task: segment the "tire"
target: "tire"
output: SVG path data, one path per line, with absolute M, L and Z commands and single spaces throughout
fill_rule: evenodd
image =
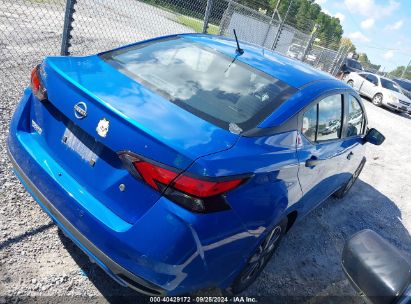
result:
M 378 93 L 373 97 L 372 102 L 375 106 L 381 107 L 380 106 L 382 105 L 383 95 L 379 93 Z
M 265 267 L 268 262 L 279 245 L 282 239 L 286 232 L 287 228 L 288 218 L 286 217 L 278 224 L 273 227 L 266 235 L 251 255 L 248 260 L 246 264 L 232 284 L 225 292 L 231 295 L 238 294 L 246 289 L 254 282 Z
M 351 177 L 340 189 L 336 191 L 333 195 L 335 198 L 340 199 L 344 198 L 352 187 L 360 174 L 366 162 L 366 158 L 364 156 L 361 162 L 356 170 Z
M 350 86 L 353 87 L 354 85 L 354 84 L 353 80 L 350 80 L 346 83 Z

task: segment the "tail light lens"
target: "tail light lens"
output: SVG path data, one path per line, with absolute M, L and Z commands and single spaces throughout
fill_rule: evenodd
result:
M 47 98 L 47 91 L 44 85 L 40 75 L 39 68 L 40 70 L 40 65 L 38 65 L 32 70 L 31 75 L 31 88 L 34 95 L 41 101 L 46 100 Z
M 154 189 L 158 191 L 171 200 L 189 210 L 202 213 L 220 211 L 230 209 L 224 194 L 236 188 L 246 181 L 249 177 L 231 177 L 219 178 L 215 180 L 193 177 L 183 173 L 179 173 L 174 169 L 143 159 L 138 156 L 128 153 L 120 153 L 119 156 L 130 173 L 134 176 L 143 180 Z

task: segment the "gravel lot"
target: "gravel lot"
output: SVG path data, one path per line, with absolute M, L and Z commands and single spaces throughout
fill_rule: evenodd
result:
M 11 171 L 11 166 L 6 155 L 6 140 L 10 118 L 21 93 L 23 84 L 27 83 L 30 68 L 46 53 L 58 54 L 61 22 L 53 22 L 42 19 L 36 23 L 25 15 L 27 2 L 22 0 L 10 1 L 0 0 L 0 99 L 0 298 L 0 303 L 13 297 L 42 296 L 42 301 L 80 302 L 111 302 L 119 300 L 118 296 L 129 296 L 133 302 L 147 299 L 132 291 L 119 286 L 94 264 L 60 232 L 25 190 Z M 387 138 L 385 143 L 379 147 L 369 145 L 367 151 L 367 163 L 360 178 L 344 200 L 329 199 L 290 231 L 277 252 L 260 277 L 244 294 L 251 296 L 261 295 L 273 300 L 315 303 L 324 302 L 347 302 L 362 303 L 346 280 L 340 268 L 340 256 L 344 242 L 354 233 L 362 229 L 369 228 L 378 232 L 401 250 L 411 262 L 411 242 L 409 234 L 411 227 L 411 206 L 408 200 L 411 196 L 411 153 L 407 150 L 411 140 L 411 120 L 409 116 L 396 114 L 387 110 L 375 107 L 365 100 L 370 125 L 380 130 Z M 78 32 L 75 49 L 77 53 L 86 53 L 90 46 L 99 46 L 88 41 L 97 34 Z M 171 20 L 168 14 L 162 11 L 161 24 L 176 32 L 188 31 Z M 145 24 L 155 27 L 148 18 L 152 14 L 161 14 L 150 7 L 142 4 L 134 12 L 147 11 Z M 61 0 L 47 6 L 48 12 L 54 12 L 56 19 L 61 18 Z M 78 15 L 93 28 L 100 23 L 90 15 Z M 43 37 L 43 40 L 28 41 L 24 39 L 23 31 L 34 31 L 33 37 Z M 39 2 L 33 2 L 36 16 L 43 12 Z M 207 290 L 201 294 L 213 295 L 218 294 L 218 290 Z M 90 5 L 90 1 L 82 1 L 84 6 Z M 148 35 L 165 34 L 152 31 Z M 108 7 L 114 2 L 106 1 Z M 22 37 L 19 41 L 13 36 Z M 46 49 L 43 45 L 52 46 Z M 113 13 L 110 18 L 117 17 Z
M 411 260 L 411 242 L 409 234 L 411 227 L 411 208 L 408 200 L 411 196 L 410 154 L 406 145 L 411 142 L 411 119 L 374 106 L 369 101 L 365 102 L 371 126 L 376 127 L 386 135 L 386 142 L 379 147 L 369 145 L 367 151 L 367 163 L 361 176 L 347 197 L 342 200 L 329 199 L 290 231 L 277 252 L 255 284 L 246 291 L 243 295 L 279 297 L 300 296 L 296 302 L 303 300 L 310 303 L 329 302 L 329 297 L 333 297 L 333 301 L 362 303 L 361 299 L 357 298 L 340 269 L 340 256 L 344 242 L 354 233 L 362 229 L 369 228 L 378 232 L 396 246 Z M 0 147 L 2 151 L 0 173 L 0 266 L 0 296 L 70 296 L 57 298 L 66 301 L 81 301 L 85 299 L 72 296 L 85 297 L 91 302 L 112 301 L 118 296 L 123 295 L 145 299 L 133 291 L 120 287 L 95 265 L 89 262 L 88 258 L 64 236 L 59 233 L 56 227 L 25 190 L 11 171 L 11 166 L 6 157 L 6 148 L 7 126 L 19 92 L 15 91 L 1 99 Z M 204 294 L 218 294 L 218 290 L 208 290 Z

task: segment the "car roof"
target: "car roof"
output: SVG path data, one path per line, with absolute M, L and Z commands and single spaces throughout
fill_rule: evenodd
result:
M 380 79 L 383 79 L 391 82 L 395 82 L 393 80 L 386 77 L 379 76 Z
M 357 74 L 363 74 L 372 75 L 378 78 L 384 78 L 379 75 L 371 72 L 362 71 L 364 72 L 360 72 Z
M 405 82 L 411 84 L 411 80 L 403 78 L 393 78 L 394 81 L 400 81 Z
M 317 81 L 326 80 L 330 80 L 339 81 L 332 76 L 324 72 L 318 70 L 305 63 L 292 59 L 280 54 L 246 42 L 240 41 L 240 47 L 245 51 L 241 56 L 237 56 L 237 60 L 241 61 L 253 67 L 262 71 L 271 76 L 284 82 L 293 87 L 298 88 Z M 234 39 L 220 36 L 200 34 L 179 34 L 178 36 L 186 38 L 196 42 L 204 44 L 214 49 L 231 57 L 236 57 L 236 43 Z

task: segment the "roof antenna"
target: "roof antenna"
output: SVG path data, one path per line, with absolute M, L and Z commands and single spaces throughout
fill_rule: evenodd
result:
M 240 47 L 238 39 L 236 33 L 235 29 L 233 29 L 234 34 L 237 46 L 236 52 L 240 55 L 242 55 L 244 52 L 245 51 L 241 48 Z

